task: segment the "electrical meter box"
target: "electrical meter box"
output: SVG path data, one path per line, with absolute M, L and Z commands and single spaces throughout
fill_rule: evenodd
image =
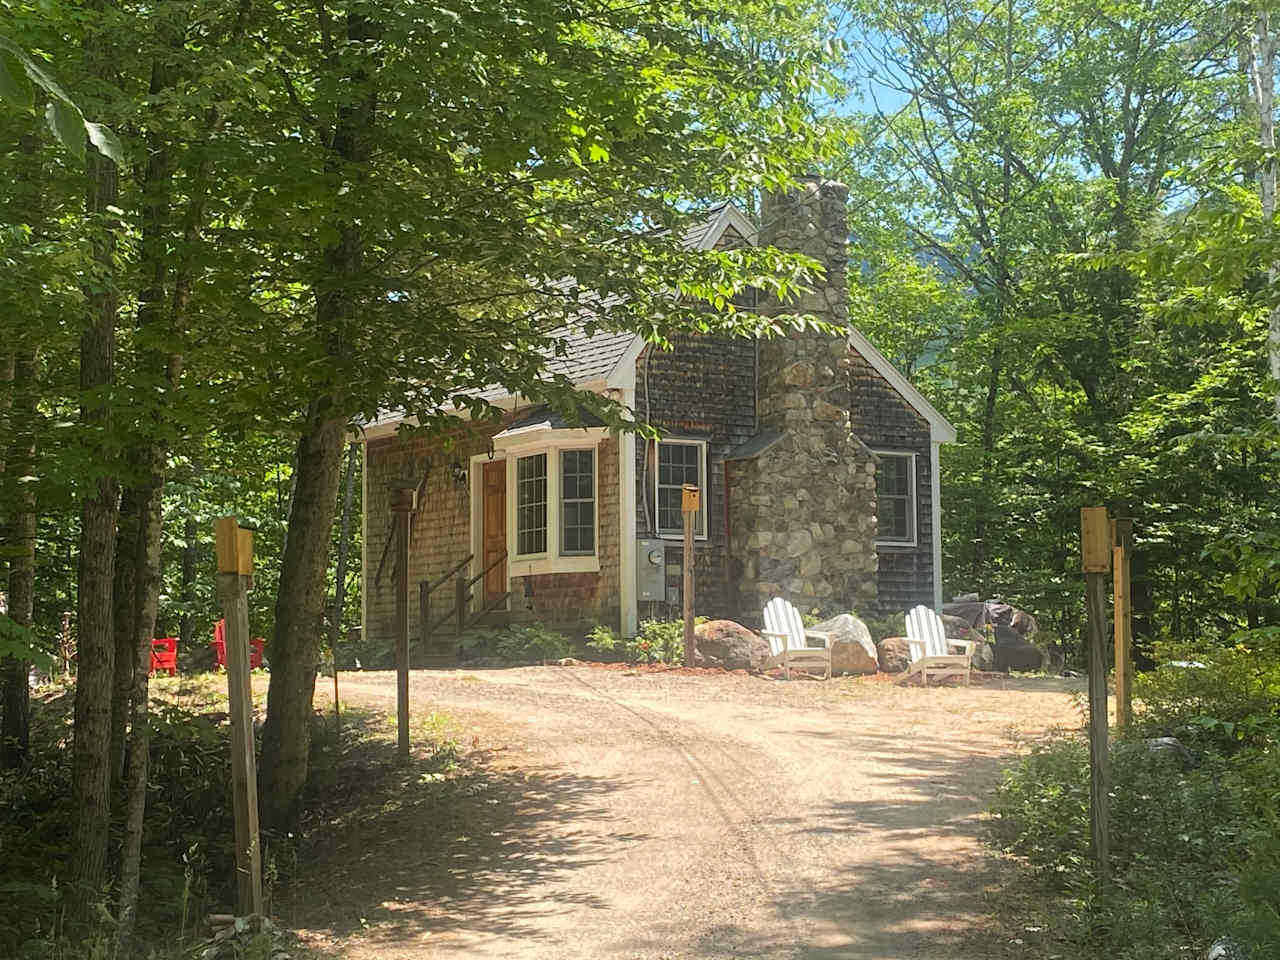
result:
M 640 602 L 665 600 L 665 542 L 657 539 L 642 539 L 637 541 L 637 561 L 636 565 L 637 579 L 637 598 Z

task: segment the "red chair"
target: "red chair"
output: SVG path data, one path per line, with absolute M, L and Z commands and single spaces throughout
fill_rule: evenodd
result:
M 165 671 L 171 676 L 177 676 L 177 637 L 153 639 L 150 661 L 150 672 L 153 676 L 157 671 Z
M 215 653 L 217 668 L 226 669 L 225 621 L 220 619 L 215 625 L 214 639 L 210 641 Z M 264 638 L 255 638 L 250 641 L 250 669 L 258 669 L 262 664 L 265 642 Z

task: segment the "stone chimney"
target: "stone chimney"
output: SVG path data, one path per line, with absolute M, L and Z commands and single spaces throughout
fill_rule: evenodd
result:
M 852 433 L 850 422 L 850 348 L 845 337 L 808 332 L 793 332 L 759 344 L 757 413 L 759 454 L 730 464 L 731 541 L 739 575 L 739 595 L 743 616 L 749 616 L 775 595 L 789 599 L 803 612 L 871 611 L 876 597 L 875 504 L 875 457 Z M 847 186 L 809 176 L 787 194 L 767 197 L 762 209 L 760 244 L 809 255 L 826 269 L 802 296 L 770 307 L 777 312 L 806 313 L 842 327 L 847 326 Z

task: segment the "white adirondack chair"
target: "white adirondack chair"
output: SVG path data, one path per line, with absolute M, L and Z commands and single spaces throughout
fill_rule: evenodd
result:
M 946 638 L 945 627 L 940 617 L 929 607 L 920 604 L 909 611 L 906 618 L 906 625 L 911 663 L 905 676 L 898 682 L 905 682 L 917 672 L 921 675 L 924 685 L 928 686 L 929 678 L 942 679 L 948 676 L 964 676 L 966 685 L 970 682 L 971 660 L 975 650 L 975 642 Z
M 822 667 L 825 680 L 831 677 L 831 634 L 805 629 L 800 614 L 792 604 L 783 598 L 775 597 L 766 606 L 763 613 L 764 627 L 761 633 L 770 642 L 771 656 L 765 661 L 765 668 L 782 665 L 785 678 L 789 680 L 791 668 Z M 809 638 L 820 642 L 822 646 L 808 646 Z

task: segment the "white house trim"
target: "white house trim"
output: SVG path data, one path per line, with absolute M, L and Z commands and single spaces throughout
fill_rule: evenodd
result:
M 658 465 L 659 455 L 658 448 L 663 444 L 696 446 L 699 450 L 699 488 L 702 494 L 700 508 L 702 516 L 702 529 L 700 533 L 695 532 L 695 541 L 700 542 L 707 542 L 709 535 L 711 516 L 711 499 L 708 479 L 709 475 L 709 445 L 706 440 L 676 436 L 661 436 L 655 444 L 654 455 L 654 472 L 653 495 L 655 536 L 659 539 L 670 541 L 683 541 L 683 533 L 660 531 L 658 519 Z
M 931 440 L 944 443 L 955 442 L 957 435 L 954 427 L 924 396 L 860 331 L 851 325 L 848 336 L 849 343 L 930 425 Z
M 941 615 L 943 600 L 942 558 L 942 544 L 940 462 L 941 442 L 931 438 L 930 450 L 931 456 L 931 508 L 932 530 L 933 590 L 935 612 Z
M 515 442 L 500 445 L 495 441 L 495 453 L 501 453 L 507 462 L 507 495 L 506 512 L 508 555 L 507 569 L 508 577 L 560 573 L 595 573 L 600 571 L 599 500 L 599 442 L 607 436 L 606 428 L 542 429 L 514 437 Z M 593 473 L 593 488 L 596 516 L 596 548 L 592 555 L 560 555 L 560 451 L 573 449 L 592 449 L 595 453 L 595 467 Z M 517 554 L 517 462 L 520 458 L 538 454 L 547 454 L 547 502 L 546 506 L 547 550 L 530 556 Z M 473 508 L 473 542 L 476 536 L 476 514 Z
M 697 248 L 702 251 L 714 250 L 726 230 L 731 226 L 743 237 L 750 246 L 758 245 L 758 229 L 733 202 L 728 202 L 721 208 L 712 224 L 706 231 Z
M 915 452 L 908 450 L 896 450 L 885 448 L 878 448 L 871 451 L 878 457 L 878 464 L 888 457 L 908 457 L 910 461 L 909 475 L 910 487 L 909 497 L 910 515 L 910 538 L 905 540 L 875 538 L 874 544 L 877 549 L 898 547 L 907 548 L 917 547 L 919 543 L 919 495 L 917 477 L 918 457 Z
M 369 541 L 368 515 L 369 495 L 369 457 L 367 444 L 361 444 L 362 465 L 361 476 L 361 618 L 362 641 L 367 639 L 366 628 L 368 623 L 369 565 L 366 561 L 367 556 L 366 552 Z

